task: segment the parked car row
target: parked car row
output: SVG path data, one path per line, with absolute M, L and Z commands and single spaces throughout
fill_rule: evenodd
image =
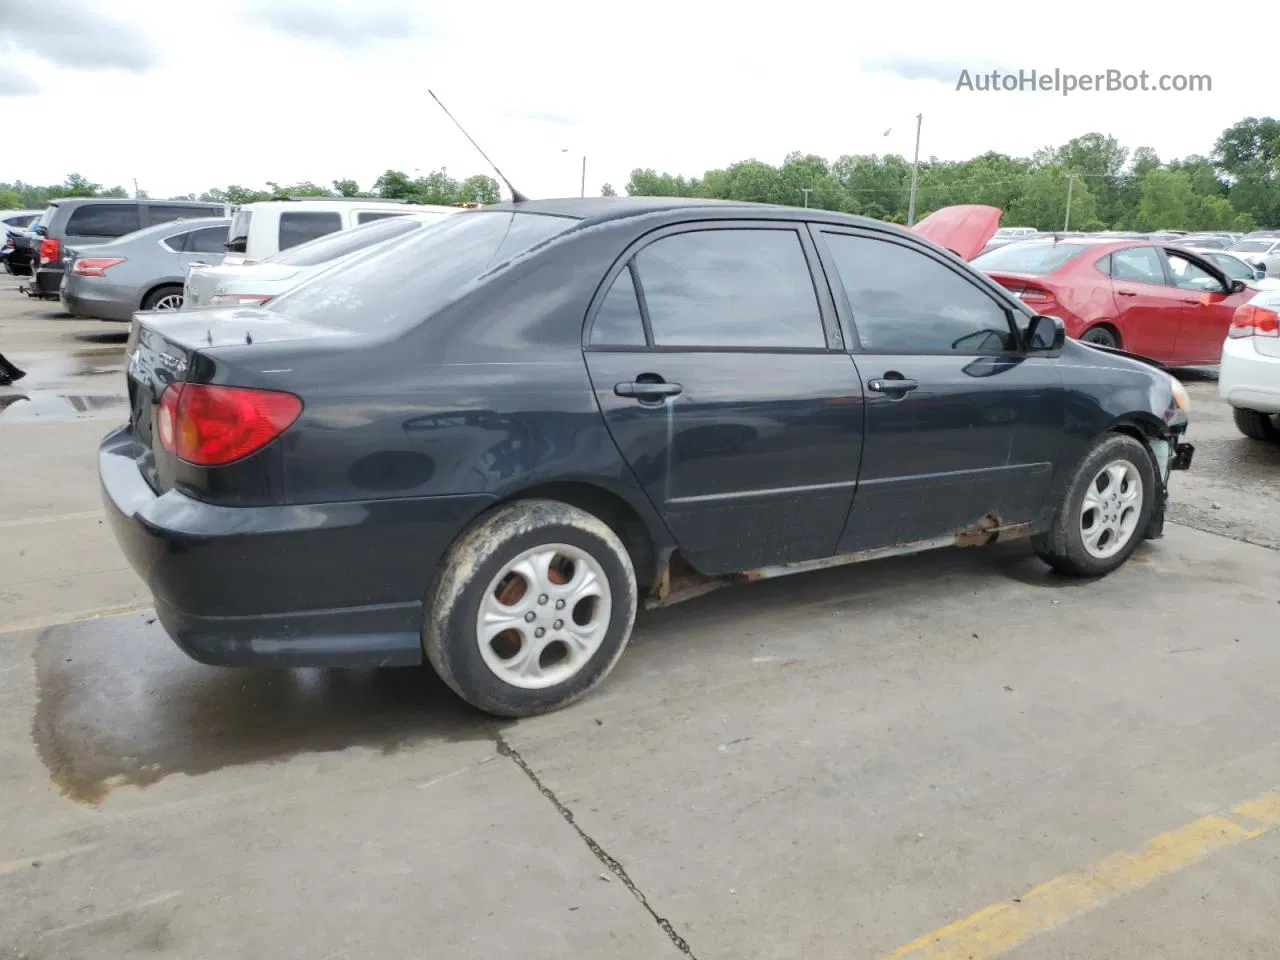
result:
M 1077 231 L 1043 232 L 1031 228 L 1016 227 L 998 229 L 983 249 L 983 253 L 1029 239 L 1055 237 L 1059 239 L 1089 237 L 1105 240 L 1145 240 L 1202 251 L 1216 250 L 1232 255 L 1252 271 L 1256 279 L 1280 276 L 1280 231 L 1260 230 L 1245 234 L 1237 232 L 1217 232 L 1159 231 L 1146 233 L 1133 231 L 1103 231 L 1087 232 Z
M 196 271 L 196 290 L 211 286 L 218 297 L 237 270 L 270 263 L 257 277 L 274 277 L 264 289 L 274 294 L 318 268 L 399 231 L 366 231 L 389 218 L 413 217 L 415 227 L 459 211 L 460 207 L 430 207 L 374 198 L 278 200 L 233 207 L 221 204 L 105 198 L 54 199 L 43 211 L 12 211 L 16 225 L 8 229 L 5 262 L 11 272 L 32 277 L 20 290 L 35 298 L 60 300 L 68 312 L 78 317 L 128 322 L 136 311 L 173 310 L 183 307 L 189 276 Z M 356 239 L 321 249 L 297 252 L 318 239 L 355 231 Z M 288 263 L 271 263 L 283 251 L 294 254 Z M 210 285 L 201 270 L 220 268 Z

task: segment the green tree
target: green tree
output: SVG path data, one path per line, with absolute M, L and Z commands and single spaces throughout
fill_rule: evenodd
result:
M 617 195 L 613 186 L 609 183 L 604 183 L 601 188 L 601 196 L 608 197 L 613 197 Z
M 414 191 L 412 198 L 415 202 L 436 205 L 451 205 L 460 202 L 460 184 L 448 175 L 446 169 L 442 168 L 414 181 Z
M 361 191 L 357 181 L 350 179 L 332 180 L 332 185 L 337 194 L 343 197 L 357 197 L 361 195 Z
M 7 186 L 0 186 L 0 209 L 16 209 L 20 208 L 21 196 L 18 191 L 6 185 Z
M 90 181 L 78 173 L 71 173 L 67 178 L 59 195 L 66 197 L 93 197 L 98 195 L 101 185 Z
M 1186 171 L 1155 170 L 1147 174 L 1142 181 L 1140 202 L 1135 222 L 1136 227 L 1141 230 L 1154 230 L 1176 228 L 1199 229 L 1198 220 L 1203 211 L 1202 200 L 1195 195 L 1190 177 Z
M 373 189 L 378 196 L 385 199 L 410 200 L 414 193 L 414 185 L 412 179 L 406 174 L 400 171 L 388 169 L 375 181 Z
M 1025 190 L 1006 213 L 1005 220 L 1010 223 L 1034 227 L 1048 231 L 1063 229 L 1067 214 L 1068 174 L 1062 166 L 1044 166 L 1027 174 Z M 1080 230 L 1100 229 L 1103 225 L 1099 219 L 1097 201 L 1089 187 L 1082 179 L 1077 178 L 1071 190 L 1070 228 Z
M 461 183 L 457 190 L 458 202 L 477 202 L 487 204 L 497 203 L 501 201 L 501 192 L 497 181 L 486 175 L 477 174 L 469 177 Z
M 694 196 L 698 184 L 697 180 L 687 180 L 682 176 L 677 177 L 670 174 L 658 174 L 655 170 L 636 168 L 632 172 L 625 189 L 629 196 L 672 196 L 689 197 Z

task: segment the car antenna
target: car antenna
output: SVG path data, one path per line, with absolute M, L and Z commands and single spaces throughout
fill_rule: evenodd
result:
M 517 190 L 489 157 L 484 152 L 434 93 L 428 88 L 428 93 L 436 102 L 450 119 L 489 164 L 511 193 L 513 202 L 527 202 L 528 198 Z

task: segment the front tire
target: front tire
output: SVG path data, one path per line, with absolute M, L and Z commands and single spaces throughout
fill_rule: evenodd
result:
M 1083 459 L 1069 482 L 1064 499 L 1056 512 L 1051 529 L 1033 539 L 1033 546 L 1040 558 L 1061 574 L 1085 577 L 1105 576 L 1122 565 L 1142 541 L 1160 494 L 1154 461 L 1143 443 L 1127 435 L 1112 434 L 1098 442 Z
M 1261 412 L 1239 408 L 1233 408 L 1233 418 L 1236 426 L 1245 437 L 1255 440 L 1276 442 L 1280 440 L 1280 428 L 1277 424 L 1274 416 Z
M 584 510 L 553 500 L 522 500 L 499 508 L 465 532 L 449 551 L 433 589 L 429 591 L 423 631 L 425 655 L 445 683 L 467 702 L 490 714 L 506 717 L 530 716 L 557 710 L 585 695 L 610 673 L 629 642 L 638 602 L 636 576 L 626 547 L 607 524 Z

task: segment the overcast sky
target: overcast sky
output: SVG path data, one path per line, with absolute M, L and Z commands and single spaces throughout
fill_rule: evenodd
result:
M 991 149 L 1020 156 L 1093 129 L 1114 134 L 1127 146 L 1152 145 L 1163 158 L 1208 151 L 1223 127 L 1276 105 L 1271 61 L 1240 45 L 1251 15 L 1245 7 L 1207 8 L 1199 4 L 1109 4 L 1104 11 L 1017 2 L 854 4 L 823 0 L 746 4 L 715 0 L 652 0 L 642 3 L 492 0 L 484 5 L 393 0 L 0 0 L 0 181 L 59 182 L 72 170 L 107 185 L 140 186 L 158 196 L 224 186 L 352 177 L 366 187 L 387 167 L 424 172 L 443 166 L 456 176 L 489 171 L 426 94 L 431 87 L 521 190 L 531 196 L 577 195 L 582 155 L 587 155 L 587 193 L 609 180 L 620 190 L 634 166 L 692 175 L 751 156 L 776 164 L 792 149 L 821 154 L 912 152 L 916 113 L 924 113 L 921 155 L 960 160 Z M 1054 93 L 956 91 L 959 72 L 991 70 L 1104 71 L 1211 74 L 1211 93 Z

